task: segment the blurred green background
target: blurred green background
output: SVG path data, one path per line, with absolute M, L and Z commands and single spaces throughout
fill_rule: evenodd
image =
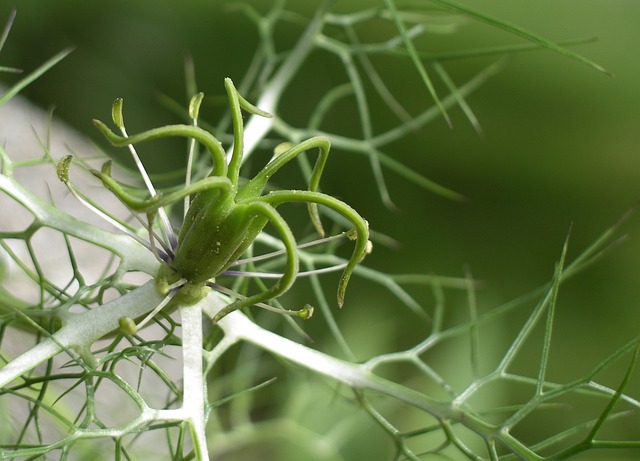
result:
M 440 120 L 407 137 L 391 155 L 422 174 L 467 196 L 466 203 L 451 202 L 428 193 L 392 173 L 387 174 L 388 186 L 399 211 L 391 211 L 381 205 L 365 158 L 334 153 L 322 187 L 346 200 L 367 217 L 374 229 L 398 240 L 402 246 L 396 249 L 376 248 L 367 263 L 393 273 L 431 273 L 462 276 L 466 265 L 483 284 L 477 297 L 484 312 L 548 281 L 571 225 L 570 257 L 574 256 L 638 202 L 640 187 L 640 3 L 633 0 L 540 0 L 535 2 L 479 0 L 464 3 L 553 40 L 598 37 L 596 41 L 572 48 L 613 72 L 613 78 L 549 51 L 524 52 L 511 59 L 503 70 L 468 99 L 485 132 L 478 136 L 458 108 L 451 111 L 453 130 Z M 159 104 L 159 92 L 185 102 L 184 56 L 193 55 L 200 89 L 211 95 L 222 95 L 222 79 L 227 76 L 239 80 L 249 65 L 258 39 L 254 27 L 243 15 L 225 8 L 232 2 L 189 1 L 125 1 L 95 2 L 22 0 L 19 4 L 16 22 L 0 59 L 2 65 L 32 69 L 65 47 L 74 46 L 75 52 L 22 93 L 43 108 L 55 105 L 57 116 L 104 145 L 92 128 L 91 118 L 108 119 L 113 98 L 125 98 L 129 132 L 175 121 L 175 116 Z M 555 346 L 559 369 L 568 359 L 577 373 L 586 370 L 638 333 L 640 234 L 637 213 L 622 228 L 630 238 L 596 266 L 565 285 L 561 292 Z M 395 349 L 394 340 L 403 341 L 405 327 L 389 328 L 394 312 L 375 313 L 376 296 L 367 291 L 352 293 L 338 320 L 360 329 L 359 337 L 383 332 L 390 337 L 378 347 Z M 457 34 L 438 37 L 427 45 L 431 51 L 523 42 L 518 38 L 471 21 Z M 406 81 L 396 78 L 392 87 L 412 97 L 416 111 L 433 103 L 410 70 Z M 487 58 L 473 58 L 446 65 L 456 82 L 462 83 L 492 61 Z M 309 66 L 309 80 L 329 84 L 332 77 L 317 63 Z M 290 1 L 291 9 L 310 15 L 317 2 Z M 283 46 L 296 38 L 299 28 L 291 27 L 276 38 Z M 281 111 L 291 113 L 299 109 L 300 98 L 285 98 Z M 431 302 L 427 288 L 413 291 L 421 301 Z M 7 18 L 12 5 L 4 1 L 0 7 L 0 18 Z M 354 183 L 355 174 L 343 174 L 361 169 L 362 182 Z M 264 10 L 270 2 L 251 2 Z M 351 2 L 348 7 L 369 4 L 364 2 Z M 207 109 L 214 121 L 215 106 Z M 363 350 L 363 359 L 376 352 Z M 15 77 L 1 75 L 3 82 Z M 394 76 L 392 67 L 383 72 Z

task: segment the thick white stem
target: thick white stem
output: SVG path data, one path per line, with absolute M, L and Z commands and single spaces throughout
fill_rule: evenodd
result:
M 63 327 L 49 338 L 41 342 L 0 369 L 0 389 L 50 358 L 66 350 L 72 349 L 86 351 L 96 341 L 113 331 L 119 329 L 119 319 L 124 317 L 135 318 L 141 316 L 150 311 L 163 300 L 155 288 L 155 282 L 151 281 L 123 296 L 89 311 L 79 314 L 69 314 L 64 323 Z
M 203 374 L 203 356 L 202 309 L 198 305 L 192 306 L 180 307 L 182 326 L 183 378 L 184 383 L 183 396 L 183 409 L 190 422 L 193 442 L 196 453 L 196 459 L 200 461 L 208 461 L 209 459 L 206 437 L 206 389 Z

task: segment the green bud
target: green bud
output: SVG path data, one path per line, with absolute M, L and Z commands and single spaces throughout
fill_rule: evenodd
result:
M 306 304 L 303 308 L 299 310 L 297 315 L 304 320 L 307 320 L 311 318 L 314 312 L 314 307 L 308 304 Z
M 132 319 L 128 317 L 123 317 L 119 319 L 119 324 L 120 328 L 125 334 L 132 335 L 136 334 L 138 329 L 133 319 Z
M 60 180 L 65 183 L 69 183 L 69 169 L 73 156 L 71 155 L 67 155 L 60 159 L 56 167 L 57 171 L 57 175 Z

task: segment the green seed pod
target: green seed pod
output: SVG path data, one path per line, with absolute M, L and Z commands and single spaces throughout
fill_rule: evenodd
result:
M 165 195 L 153 193 L 151 198 L 143 199 L 131 195 L 111 175 L 111 162 L 105 163 L 100 171 L 90 170 L 132 210 L 146 213 L 151 227 L 159 208 L 187 197 L 192 198 L 176 243 L 165 244 L 168 251 L 156 276 L 156 287 L 162 295 L 174 297 L 165 306 L 190 305 L 196 303 L 209 292 L 211 283 L 239 259 L 269 223 L 275 229 L 283 244 L 286 258 L 283 274 L 277 282 L 263 291 L 248 297 L 239 297 L 216 314 L 214 321 L 235 310 L 278 297 L 292 286 L 298 274 L 298 251 L 295 239 L 288 224 L 275 208 L 284 203 L 303 203 L 307 205 L 311 220 L 320 235 L 325 235 L 317 206 L 327 207 L 344 216 L 354 227 L 355 248 L 339 282 L 337 300 L 341 307 L 348 281 L 355 267 L 367 252 L 369 231 L 366 221 L 352 208 L 340 200 L 318 191 L 320 179 L 329 153 L 330 143 L 326 137 L 314 137 L 298 144 L 284 143 L 277 147 L 274 157 L 255 177 L 240 187 L 239 171 L 243 154 L 243 123 L 241 109 L 255 115 L 270 116 L 241 97 L 230 80 L 226 79 L 225 84 L 231 108 L 234 136 L 233 152 L 227 164 L 221 144 L 209 133 L 195 126 L 174 125 L 153 129 L 129 137 L 125 135 L 121 98 L 115 101 L 112 110 L 113 122 L 123 131 L 123 136 L 116 134 L 100 121 L 93 122 L 115 146 L 124 146 L 166 137 L 178 136 L 194 139 L 206 147 L 213 157 L 213 170 L 208 177 Z M 310 177 L 308 190 L 281 190 L 264 193 L 268 181 L 281 168 L 299 155 L 315 150 L 320 151 Z M 199 93 L 193 97 L 189 106 L 189 115 L 194 121 L 197 117 L 203 95 Z M 63 158 L 58 167 L 60 179 L 68 180 L 68 168 L 71 158 Z M 136 328 L 131 319 L 120 319 L 122 330 L 132 335 Z M 310 306 L 306 306 L 297 315 L 309 319 L 314 309 Z

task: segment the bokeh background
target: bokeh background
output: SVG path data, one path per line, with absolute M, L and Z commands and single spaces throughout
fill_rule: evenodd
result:
M 452 130 L 440 119 L 397 145 L 397 152 L 387 152 L 424 175 L 463 194 L 469 199 L 462 204 L 435 196 L 391 173 L 387 174 L 389 189 L 399 210 L 389 210 L 381 204 L 364 157 L 333 154 L 322 187 L 344 198 L 366 216 L 375 230 L 393 237 L 402 245 L 397 248 L 378 247 L 368 260 L 369 265 L 393 273 L 432 273 L 462 277 L 466 266 L 482 284 L 477 294 L 480 310 L 486 311 L 549 281 L 567 234 L 572 227 L 569 257 L 576 255 L 637 203 L 640 191 L 640 4 L 633 0 L 551 0 L 525 1 L 469 0 L 464 3 L 554 40 L 594 37 L 598 39 L 573 48 L 615 74 L 611 77 L 546 50 L 515 55 L 501 72 L 467 99 L 483 127 L 483 135 L 476 133 L 459 109 L 452 110 Z M 222 95 L 222 79 L 227 76 L 239 80 L 249 65 L 258 39 L 254 27 L 243 15 L 228 8 L 232 2 L 189 1 L 127 1 L 93 2 L 24 0 L 15 5 L 5 1 L 0 6 L 0 19 L 6 18 L 14 5 L 18 10 L 16 22 L 0 57 L 2 65 L 32 69 L 65 47 L 76 47 L 72 54 L 22 93 L 44 109 L 55 105 L 55 115 L 104 146 L 91 124 L 93 118 L 109 119 L 113 98 L 125 98 L 129 132 L 175 121 L 175 115 L 159 104 L 159 93 L 185 102 L 184 57 L 193 56 L 199 88 L 207 94 Z M 638 333 L 640 231 L 636 212 L 621 229 L 630 238 L 599 263 L 563 287 L 560 297 L 554 354 L 558 378 L 585 371 Z M 364 360 L 379 348 L 401 348 L 407 325 L 396 324 L 390 309 L 377 314 L 375 292 L 356 282 L 349 303 L 337 318 L 363 344 L 357 348 Z M 435 37 L 427 46 L 433 51 L 522 42 L 519 38 L 469 21 L 458 34 Z M 414 101 L 416 110 L 433 102 L 409 71 L 406 82 L 396 77 L 392 87 Z M 448 64 L 447 70 L 461 84 L 492 61 L 487 58 L 472 58 Z M 309 78 L 331 84 L 330 63 L 309 65 Z M 289 8 L 310 15 L 317 2 L 290 1 Z M 300 98 L 285 99 L 282 110 L 294 114 L 301 102 Z M 163 161 L 156 168 L 169 170 L 181 160 L 159 154 Z M 277 38 L 283 46 L 298 36 L 293 27 Z M 428 289 L 417 287 L 414 293 L 421 301 L 430 302 Z M 375 333 L 375 351 L 367 350 L 367 336 Z M 15 77 L 3 73 L 0 80 L 9 84 Z M 269 1 L 252 2 L 259 9 L 268 7 Z M 348 8 L 371 4 L 363 1 L 350 3 Z M 506 323 L 502 328 L 515 331 L 515 326 Z M 389 336 L 381 344 L 379 334 Z M 393 76 L 394 67 L 383 71 Z M 349 119 L 338 121 L 347 127 Z M 342 174 L 361 170 L 362 174 Z

